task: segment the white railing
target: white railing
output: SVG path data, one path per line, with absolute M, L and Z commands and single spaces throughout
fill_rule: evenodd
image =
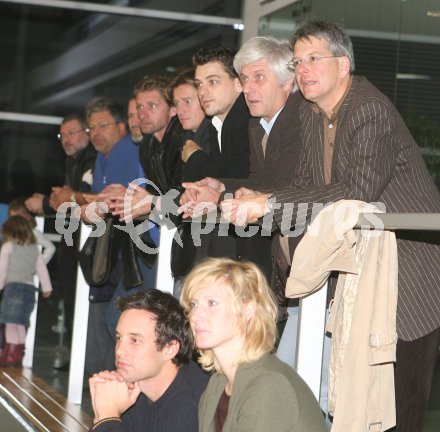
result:
M 300 310 L 299 314 L 296 363 L 298 372 L 308 384 L 319 401 L 320 387 L 327 289 L 321 289 L 312 294 L 300 300 Z M 82 397 L 89 303 L 89 288 L 79 266 L 77 279 L 75 308 L 70 363 L 68 398 L 72 403 L 81 404 Z M 384 224 L 384 229 L 440 230 L 440 214 L 385 214 L 375 213 L 374 216 L 381 219 Z M 175 230 L 162 227 L 160 237 L 160 249 L 157 274 L 156 286 L 165 291 L 172 292 L 173 288 L 173 282 L 170 265 L 171 245 Z M 32 367 L 33 347 L 35 336 L 35 319 L 37 311 L 37 306 L 33 312 L 26 342 L 26 354 L 23 365 Z M 81 224 L 80 248 L 82 247 L 90 232 L 88 225 Z M 370 225 L 367 214 L 359 218 L 357 228 Z M 43 223 L 37 218 L 38 228 L 42 228 Z
M 86 345 L 89 304 L 89 287 L 84 278 L 80 266 L 78 266 L 74 319 L 70 363 L 68 394 L 68 398 L 72 403 L 80 404 L 82 399 Z M 170 256 L 172 240 L 176 229 L 168 229 L 164 227 L 160 232 L 160 248 L 161 252 L 158 258 L 158 264 L 156 284 L 163 291 L 173 292 L 173 279 L 171 274 L 170 261 Z M 91 231 L 91 227 L 81 223 L 80 249 L 84 244 Z

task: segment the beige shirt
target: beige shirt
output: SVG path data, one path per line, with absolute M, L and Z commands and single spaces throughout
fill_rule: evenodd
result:
M 286 285 L 286 297 L 302 297 L 322 287 L 331 271 L 340 271 L 334 300 L 331 306 L 327 329 L 332 335 L 332 348 L 329 369 L 329 411 L 334 417 L 332 432 L 373 432 L 387 430 L 395 425 L 394 363 L 397 339 L 396 324 L 397 298 L 397 248 L 395 234 L 390 231 L 352 229 L 357 222 L 359 213 L 372 213 L 378 211 L 376 207 L 360 201 L 341 200 L 325 208 L 320 212 L 295 250 L 291 272 Z
M 352 79 L 351 77 L 345 93 L 333 109 L 330 119 L 323 110 L 321 110 L 317 104 L 313 104 L 312 108 L 314 112 L 321 112 L 323 115 L 323 125 L 324 141 L 323 145 L 324 159 L 324 178 L 327 185 L 331 183 L 332 164 L 336 131 L 338 124 L 338 119 L 341 108 L 349 92 L 351 85 Z

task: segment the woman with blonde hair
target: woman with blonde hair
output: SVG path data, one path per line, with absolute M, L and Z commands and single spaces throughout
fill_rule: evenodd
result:
M 239 262 L 224 258 L 210 258 L 195 267 L 186 278 L 183 288 L 181 302 L 188 315 L 190 323 L 200 355 L 200 363 L 205 370 L 214 372 L 199 404 L 199 432 L 236 432 L 250 430 L 254 432 L 280 431 L 299 432 L 326 432 L 321 411 L 315 398 L 309 388 L 294 370 L 271 354 L 276 338 L 276 307 L 266 280 L 261 271 L 253 263 Z

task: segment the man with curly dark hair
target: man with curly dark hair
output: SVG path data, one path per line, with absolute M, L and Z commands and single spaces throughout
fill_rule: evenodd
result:
M 92 402 L 95 416 L 93 431 L 167 431 L 192 432 L 198 431 L 198 423 L 197 414 L 199 399 L 206 386 L 208 378 L 191 359 L 194 348 L 194 340 L 185 315 L 178 301 L 172 295 L 155 289 L 120 298 L 118 305 L 121 314 L 116 330 L 116 372 L 103 371 L 89 379 Z

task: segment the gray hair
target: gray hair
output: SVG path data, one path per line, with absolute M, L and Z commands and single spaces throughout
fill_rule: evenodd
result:
M 312 37 L 323 39 L 327 42 L 329 50 L 334 56 L 344 56 L 348 57 L 350 64 L 350 73 L 353 73 L 355 69 L 355 63 L 352 43 L 349 36 L 342 27 L 337 24 L 316 19 L 311 19 L 300 23 L 298 27 L 291 36 L 290 40 L 293 48 L 294 49 L 296 42 L 303 39 L 308 40 Z
M 239 51 L 234 58 L 234 67 L 238 74 L 240 74 L 242 67 L 246 65 L 262 59 L 267 59 L 269 67 L 277 77 L 280 85 L 284 85 L 286 81 L 294 79 L 294 73 L 287 68 L 287 64 L 292 61 L 293 53 L 290 42 L 286 39 L 278 39 L 272 36 L 258 36 L 250 39 L 244 43 Z

